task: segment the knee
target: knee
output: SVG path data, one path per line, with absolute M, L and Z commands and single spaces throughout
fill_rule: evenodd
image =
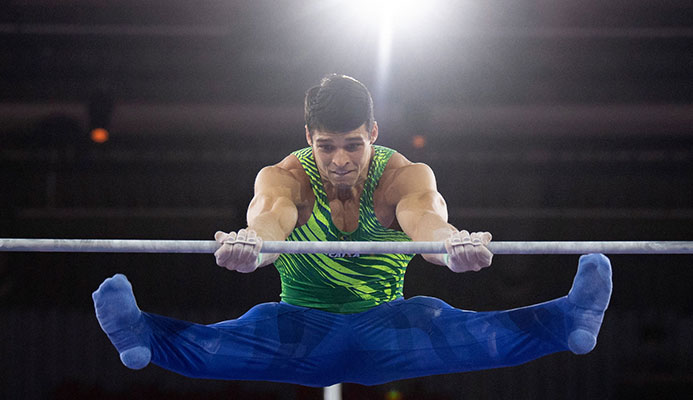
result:
M 239 320 L 250 319 L 276 318 L 279 313 L 280 303 L 272 302 L 262 303 L 254 306 L 239 318 Z
M 416 296 L 411 298 L 404 301 L 404 304 L 411 305 L 418 305 L 427 307 L 433 309 L 450 309 L 454 308 L 444 301 L 440 299 L 434 297 L 424 296 Z

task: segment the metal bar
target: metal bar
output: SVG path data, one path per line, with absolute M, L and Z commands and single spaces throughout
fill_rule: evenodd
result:
M 216 241 L 194 240 L 149 240 L 99 239 L 0 239 L 0 252 L 96 252 L 119 253 L 212 253 L 218 249 L 219 245 Z M 693 241 L 529 241 L 505 242 L 491 242 L 488 247 L 495 254 L 581 254 L 594 253 L 617 254 L 693 254 Z M 337 254 L 383 254 L 392 253 L 415 254 L 440 254 L 446 252 L 443 242 L 360 242 L 356 241 L 328 242 L 306 242 L 268 241 L 263 243 L 262 253 L 314 253 Z

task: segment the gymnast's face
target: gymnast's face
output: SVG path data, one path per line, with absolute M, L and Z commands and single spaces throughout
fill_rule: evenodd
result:
M 318 169 L 322 177 L 338 189 L 346 189 L 351 188 L 366 180 L 372 149 L 372 145 L 376 140 L 378 132 L 377 123 L 369 133 L 364 124 L 352 131 L 340 133 L 323 132 L 319 130 L 314 130 L 311 136 L 306 127 L 306 137 L 308 144 L 312 146 L 315 159 Z

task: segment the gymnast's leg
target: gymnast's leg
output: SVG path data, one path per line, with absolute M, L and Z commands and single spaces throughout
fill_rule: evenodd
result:
M 240 318 L 211 325 L 202 325 L 173 319 L 140 311 L 136 304 L 131 285 L 123 275 L 117 275 L 106 280 L 93 295 L 97 317 L 101 326 L 120 354 L 122 362 L 130 368 L 137 369 L 145 367 L 150 361 L 159 366 L 190 377 L 220 379 L 261 380 L 296 383 L 312 386 L 325 386 L 338 382 L 339 356 L 346 353 L 342 347 L 344 327 L 343 316 L 280 303 L 266 303 L 254 307 Z
M 379 384 L 394 380 L 430 375 L 485 369 L 521 364 L 552 353 L 569 350 L 577 354 L 587 353 L 594 348 L 603 317 L 609 301 L 612 287 L 610 262 L 604 255 L 592 254 L 581 257 L 572 288 L 567 296 L 548 302 L 512 310 L 492 312 L 475 312 L 456 309 L 437 299 L 426 297 L 417 297 L 385 304 L 356 316 L 354 339 L 359 350 L 362 368 L 352 368 L 353 373 L 346 381 L 367 384 Z

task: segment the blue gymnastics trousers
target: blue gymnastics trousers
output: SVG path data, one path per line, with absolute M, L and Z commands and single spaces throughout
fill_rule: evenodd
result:
M 313 386 L 327 386 L 341 381 L 372 385 L 408 378 L 517 365 L 553 353 L 570 349 L 576 353 L 587 353 L 593 348 L 611 292 L 611 269 L 607 258 L 601 255 L 583 256 L 571 292 L 566 296 L 547 302 L 511 310 L 478 312 L 456 309 L 439 299 L 422 296 L 388 302 L 361 313 L 339 314 L 282 303 L 266 303 L 255 306 L 240 318 L 208 325 L 198 324 L 138 311 L 131 286 L 122 274 L 106 281 L 94 294 L 97 316 L 102 327 L 121 354 L 121 358 L 127 366 L 126 349 L 145 349 L 147 359 L 138 369 L 150 362 L 189 377 L 220 379 L 276 381 Z
M 297 383 L 310 386 L 326 386 L 339 382 L 352 382 L 371 385 L 407 378 L 515 365 L 552 353 L 567 349 L 564 318 L 561 308 L 562 299 L 538 305 L 502 312 L 472 312 L 455 309 L 439 299 L 427 297 L 415 297 L 407 300 L 399 299 L 358 314 L 337 314 L 280 303 L 267 303 L 256 306 L 238 319 L 209 325 L 201 325 L 146 313 L 144 317 L 151 328 L 152 363 L 187 376 L 220 379 L 260 380 Z

